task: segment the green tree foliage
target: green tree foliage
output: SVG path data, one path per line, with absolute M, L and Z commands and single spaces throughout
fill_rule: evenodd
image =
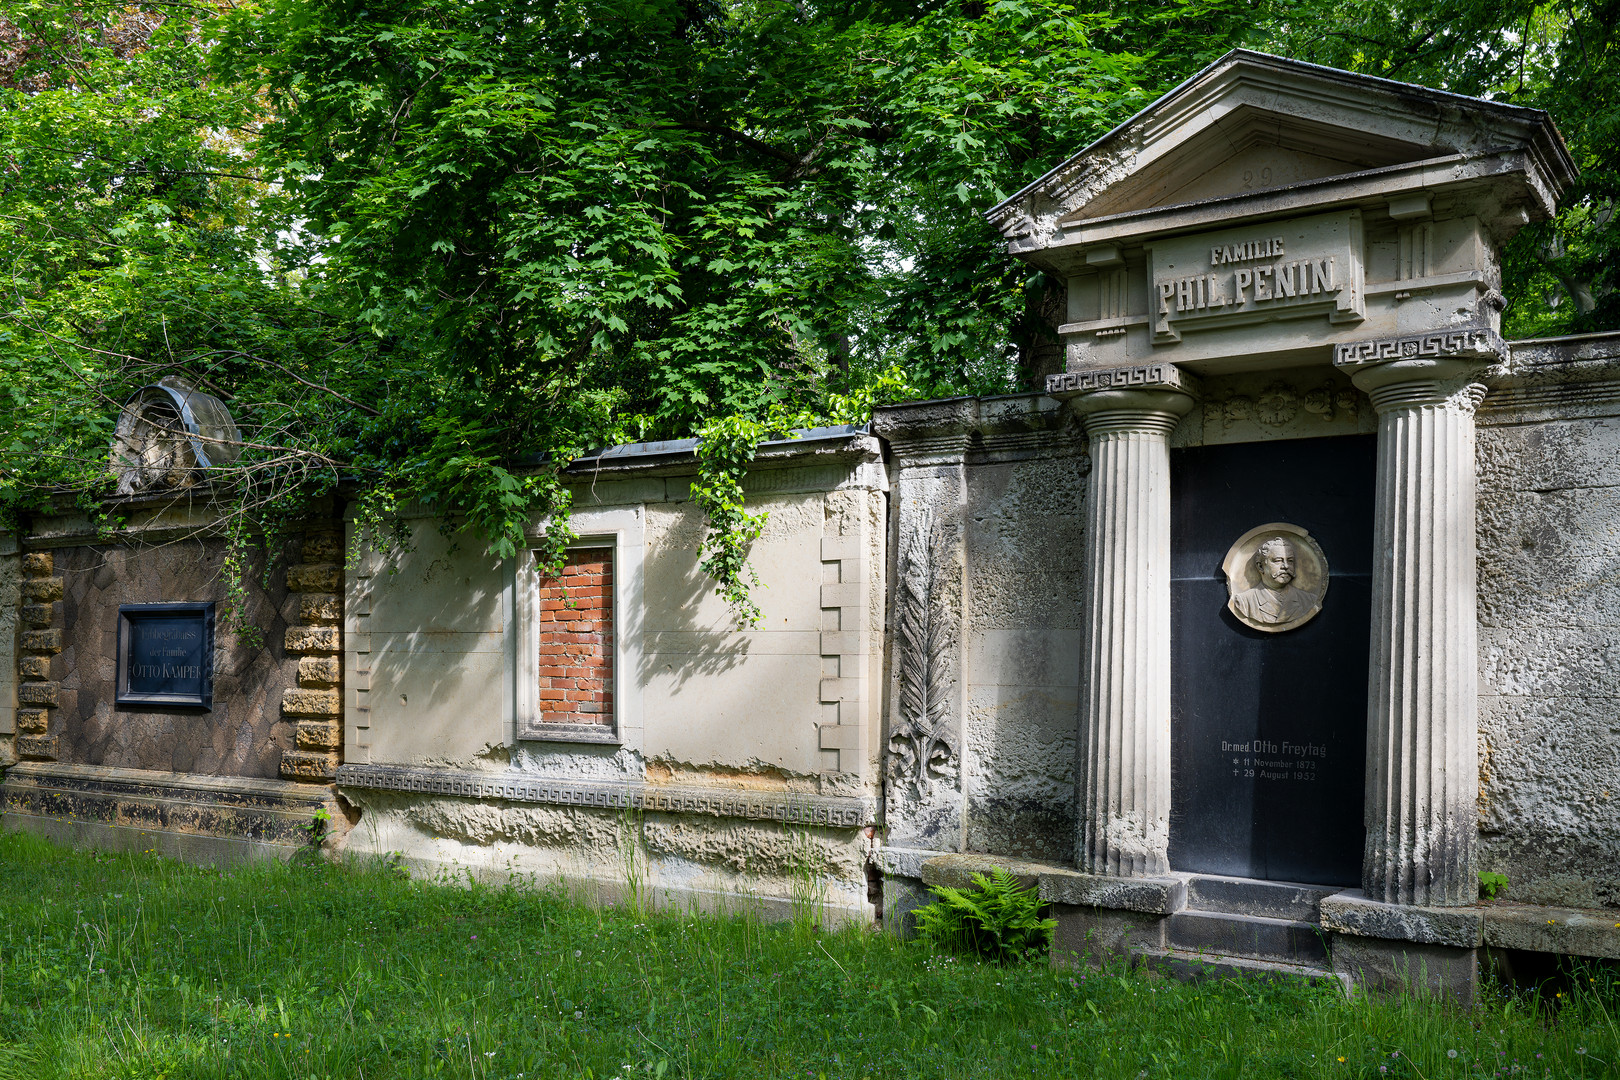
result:
M 7 298 L 0 324 L 0 513 L 24 514 L 58 491 L 104 492 L 106 448 L 117 406 L 134 387 L 177 372 L 228 401 L 247 442 L 241 462 L 215 484 L 240 533 L 275 523 L 339 483 L 357 489 L 372 521 L 409 498 L 473 525 L 499 554 L 513 553 L 534 515 L 553 515 L 552 549 L 567 540 L 567 498 L 554 466 L 591 444 L 702 434 L 715 457 L 697 493 L 719 515 L 704 554 L 723 590 L 746 589 L 747 512 L 727 482 L 746 464 L 745 435 L 862 416 L 876 399 L 1015 390 L 1055 367 L 1062 287 L 1007 257 L 982 213 L 1236 43 L 1545 108 L 1557 115 L 1586 174 L 1557 223 L 1528 231 L 1508 254 L 1509 327 L 1517 333 L 1616 326 L 1617 67 L 1611 26 L 1620 0 L 1360 5 L 1337 0 L 1159 0 L 1079 6 L 1057 0 L 844 0 L 814 5 L 773 0 L 262 0 L 256 4 L 10 0 L 0 10 L 0 244 Z
M 1556 220 L 1527 228 L 1504 252 L 1505 329 L 1510 337 L 1620 329 L 1620 85 L 1620 0 L 1396 0 L 1392 3 L 1368 4 L 1337 0 L 1283 0 L 1268 28 L 1272 50 L 1297 58 L 1548 111 L 1556 121 L 1582 174 L 1565 196 Z
M 216 484 L 263 522 L 340 482 L 357 486 L 372 518 L 411 498 L 473 523 L 500 554 L 514 551 L 532 514 L 566 514 L 567 498 L 549 467 L 594 442 L 692 434 L 723 419 L 824 418 L 897 389 L 918 395 L 1011 390 L 1052 363 L 1056 286 L 1007 259 L 981 212 L 1231 45 L 1243 31 L 1243 9 L 1229 0 L 1080 7 L 1058 2 L 800 4 L 698 0 L 379 0 L 280 0 L 221 6 L 32 0 L 7 6 L 0 41 L 10 48 L 0 125 L 9 309 L 0 346 L 9 391 L 0 500 L 18 514 L 60 488 L 97 493 L 116 404 L 137 385 L 179 371 L 230 403 L 249 444 L 239 466 Z

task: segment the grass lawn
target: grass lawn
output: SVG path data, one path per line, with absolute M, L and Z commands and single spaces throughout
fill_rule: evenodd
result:
M 0 837 L 0 1077 L 240 1078 L 539 1077 L 1122 1077 L 1620 1077 L 1620 979 L 1583 971 L 1562 997 L 1498 996 L 1471 1013 L 1413 1002 L 1348 1001 L 1332 989 L 1234 980 L 1187 985 L 1139 972 L 1069 972 L 1036 965 L 1004 969 L 945 956 L 882 934 L 762 923 L 756 920 L 589 910 L 549 893 L 404 881 L 383 868 L 262 865 L 231 871 L 190 867 L 153 856 L 80 853 L 16 835 Z

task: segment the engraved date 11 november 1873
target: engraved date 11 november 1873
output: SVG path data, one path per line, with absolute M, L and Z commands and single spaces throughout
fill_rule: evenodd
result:
M 1317 765 L 1328 756 L 1328 748 L 1323 744 L 1280 742 L 1257 739 L 1245 742 L 1220 741 L 1221 756 L 1230 758 L 1231 776 L 1242 779 L 1312 781 L 1318 778 Z

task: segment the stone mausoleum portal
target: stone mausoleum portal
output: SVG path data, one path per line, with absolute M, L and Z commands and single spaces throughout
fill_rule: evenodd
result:
M 1242 51 L 1232 52 L 992 211 L 1012 253 L 1068 282 L 1064 369 L 1046 384 L 1084 423 L 1089 457 L 1084 548 L 1074 561 L 1083 582 L 1075 863 L 1085 874 L 1159 880 L 1165 905 L 1182 893 L 1172 871 L 1360 887 L 1370 903 L 1464 905 L 1477 896 L 1477 703 L 1475 412 L 1508 358 L 1500 333 L 1500 247 L 1525 223 L 1549 218 L 1575 167 L 1546 114 Z

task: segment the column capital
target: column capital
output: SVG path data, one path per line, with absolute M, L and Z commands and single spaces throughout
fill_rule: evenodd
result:
M 1491 367 L 1504 364 L 1509 350 L 1498 332 L 1482 326 L 1336 345 L 1333 365 L 1350 376 L 1357 388 L 1369 394 L 1379 413 L 1389 408 L 1452 404 L 1471 412 L 1483 398 L 1485 387 L 1482 381 Z
M 1124 367 L 1079 369 L 1048 377 L 1046 389 L 1050 396 L 1069 402 L 1071 408 L 1084 419 L 1088 435 L 1127 430 L 1158 431 L 1166 435 L 1194 405 L 1199 393 L 1198 380 L 1168 362 Z

